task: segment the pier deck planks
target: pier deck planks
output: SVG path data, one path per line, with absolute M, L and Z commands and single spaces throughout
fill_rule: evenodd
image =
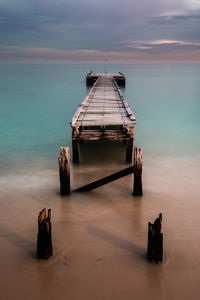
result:
M 118 85 L 112 74 L 98 74 L 98 78 L 91 89 L 89 93 L 77 110 L 72 120 L 71 128 L 78 128 L 86 126 L 88 127 L 99 126 L 110 126 L 114 125 L 129 126 L 134 126 L 137 122 L 135 117 L 128 104 L 125 100 L 121 91 L 120 90 Z
M 122 73 L 112 74 L 97 74 L 90 72 L 86 78 L 86 85 L 93 85 L 87 96 L 79 106 L 73 117 L 71 124 L 72 130 L 72 138 L 73 160 L 74 164 L 79 162 L 79 141 L 90 140 L 116 140 L 125 141 L 126 145 L 126 162 L 132 162 L 132 157 L 134 137 L 134 126 L 137 122 L 135 117 L 127 102 L 126 102 L 118 84 L 125 86 L 125 77 Z

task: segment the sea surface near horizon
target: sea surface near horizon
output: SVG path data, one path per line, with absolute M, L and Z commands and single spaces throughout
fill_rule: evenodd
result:
M 0 271 L 2 299 L 24 298 L 33 299 L 96 299 L 124 299 L 197 299 L 200 295 L 199 279 L 200 273 L 200 241 L 199 237 L 200 223 L 199 213 L 200 209 L 199 193 L 200 159 L 200 64 L 180 64 L 134 65 L 112 64 L 107 67 L 109 73 L 121 71 L 126 75 L 126 87 L 122 90 L 137 119 L 135 145 L 143 146 L 143 198 L 132 197 L 133 176 L 129 176 L 86 194 L 73 193 L 68 197 L 60 197 L 57 159 L 60 146 L 71 145 L 71 132 L 70 121 L 77 108 L 89 91 L 85 84 L 86 74 L 91 70 L 103 73 L 104 65 L 94 64 L 0 63 L 0 69 L 0 244 Z M 125 167 L 125 147 L 119 143 L 87 144 L 81 145 L 81 165 L 72 167 L 71 176 L 72 189 Z M 53 209 L 53 229 L 54 257 L 48 261 L 37 261 L 35 256 L 38 212 L 44 207 Z M 164 251 L 164 263 L 157 265 L 148 263 L 145 257 L 147 240 L 147 221 L 153 221 L 161 211 L 163 215 Z

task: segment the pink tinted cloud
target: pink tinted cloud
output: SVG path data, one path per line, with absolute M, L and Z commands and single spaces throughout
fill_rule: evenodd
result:
M 68 50 L 60 49 L 27 47 L 7 46 L 0 46 L 0 61 L 28 61 L 32 62 L 37 61 L 50 61 L 71 62 L 98 62 L 100 63 L 104 61 L 105 55 L 110 63 L 136 63 L 171 62 L 200 62 L 200 49 L 194 50 L 189 50 L 181 51 L 177 50 L 172 52 L 167 51 L 163 51 L 160 53 L 155 53 L 148 51 L 152 47 L 148 47 L 141 49 L 140 48 L 126 52 L 126 51 L 119 52 L 115 51 L 110 52 L 106 51 L 101 51 L 89 49 L 77 50 Z

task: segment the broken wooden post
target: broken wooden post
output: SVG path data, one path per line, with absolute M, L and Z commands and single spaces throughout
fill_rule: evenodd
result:
M 59 163 L 59 167 L 60 183 L 60 191 L 61 195 L 69 195 L 70 193 L 70 156 L 69 147 L 60 147 L 60 155 L 61 155 L 58 159 Z
M 38 226 L 37 245 L 37 258 L 40 258 L 47 259 L 51 256 L 53 255 L 52 240 L 51 228 L 52 224 L 52 210 L 50 209 L 48 209 L 48 217 L 46 214 L 46 210 L 45 208 L 39 213 L 38 220 Z
M 73 163 L 75 164 L 78 164 L 79 162 L 79 144 L 78 140 L 73 139 L 72 141 L 72 145 L 73 157 L 72 155 L 73 159 Z
M 161 232 L 162 216 L 161 212 L 159 215 L 159 219 L 158 217 L 153 224 L 149 222 L 148 225 L 148 239 L 147 256 L 149 260 L 157 262 L 162 261 L 163 257 L 163 235 Z
M 132 163 L 133 149 L 133 138 L 131 138 L 127 140 L 126 143 L 126 163 Z
M 139 146 L 135 147 L 134 148 L 134 182 L 133 195 L 136 196 L 141 196 L 143 195 L 142 184 L 142 147 L 137 147 Z

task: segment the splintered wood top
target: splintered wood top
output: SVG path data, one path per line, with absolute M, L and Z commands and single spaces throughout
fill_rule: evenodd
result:
M 133 125 L 137 123 L 137 121 L 127 102 L 125 100 L 122 93 L 117 84 L 112 74 L 101 74 L 96 81 L 87 96 L 78 108 L 72 119 L 72 127 L 87 126 L 98 126 L 121 125 Z

